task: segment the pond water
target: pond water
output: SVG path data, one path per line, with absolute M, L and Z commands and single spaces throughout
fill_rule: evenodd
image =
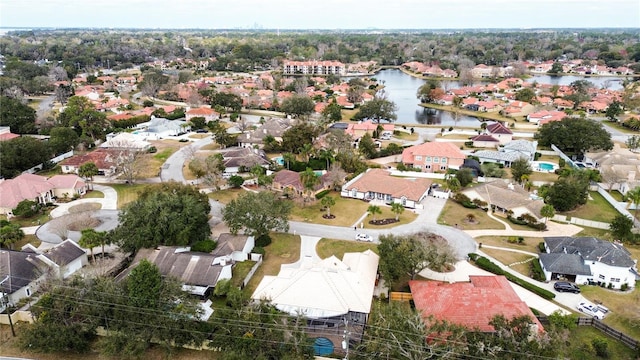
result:
M 408 75 L 397 69 L 384 69 L 373 76 L 386 87 L 380 92 L 398 106 L 396 124 L 416 124 L 439 125 L 446 127 L 452 126 L 479 127 L 481 122 L 478 118 L 464 115 L 460 115 L 457 121 L 450 112 L 424 108 L 418 105 L 419 101 L 416 96 L 417 91 L 426 81 Z M 559 85 L 568 85 L 577 80 L 588 80 L 599 88 L 606 87 L 613 90 L 618 90 L 622 88 L 622 78 L 616 77 L 592 77 L 566 76 L 554 77 L 547 75 L 534 75 L 525 81 Z M 460 83 L 456 81 L 450 81 L 445 84 L 447 89 L 460 88 Z

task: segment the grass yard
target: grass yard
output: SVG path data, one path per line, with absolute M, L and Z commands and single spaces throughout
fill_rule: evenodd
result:
M 220 149 L 220 145 L 218 143 L 214 142 L 215 143 L 208 144 L 204 146 L 201 147 L 200 150 L 216 150 Z
M 613 236 L 611 234 L 610 230 L 604 229 L 593 228 L 587 227 L 583 227 L 583 230 L 579 232 L 576 236 L 583 237 L 594 237 L 609 241 L 613 240 Z
M 550 173 L 538 172 L 534 171 L 530 176 L 530 181 L 542 181 L 546 182 L 553 183 L 560 177 L 554 173 Z
M 520 253 L 502 250 L 483 248 L 481 250 L 501 263 L 508 266 L 512 269 L 526 276 L 529 276 L 529 269 L 530 263 L 511 265 L 517 262 L 520 262 L 528 260 L 532 258 L 532 256 Z
M 331 214 L 337 216 L 333 219 L 325 219 L 321 216 L 327 213 L 321 210 L 322 206 L 320 200 L 315 201 L 304 206 L 295 204 L 290 216 L 290 220 L 295 221 L 303 221 L 327 225 L 344 226 L 351 226 L 365 213 L 370 203 L 358 200 L 342 198 L 338 192 L 332 191 L 325 196 L 332 196 L 335 201 L 335 205 L 331 207 Z
M 581 286 L 581 294 L 586 298 L 593 302 L 602 302 L 604 306 L 610 309 L 610 313 L 605 318 L 603 322 L 619 331 L 623 332 L 637 340 L 640 340 L 640 288 L 636 287 L 633 292 L 627 292 L 625 293 L 596 286 Z
M 231 280 L 233 285 L 240 288 L 244 279 L 247 275 L 256 262 L 254 261 L 244 261 L 242 262 L 238 262 L 234 265 L 232 278 Z
M 395 227 L 401 225 L 413 222 L 417 218 L 417 214 L 413 210 L 409 209 L 405 209 L 403 213 L 398 216 L 398 222 L 393 223 L 385 225 L 377 225 L 369 224 L 369 220 L 373 220 L 373 215 L 367 215 L 363 222 L 364 228 L 373 229 L 387 229 Z M 396 214 L 392 212 L 390 207 L 384 206 L 380 207 L 382 214 L 375 215 L 375 218 L 378 219 L 396 218 Z
M 619 214 L 617 210 L 605 200 L 603 196 L 596 192 L 589 192 L 589 198 L 586 204 L 581 206 L 574 210 L 567 212 L 559 213 L 563 215 L 580 218 L 588 220 L 604 222 L 610 222 Z
M 220 190 L 212 192 L 208 194 L 209 198 L 217 201 L 223 204 L 227 204 L 234 200 L 241 194 L 246 191 L 240 188 L 236 189 L 235 187 L 230 189 Z
M 194 139 L 202 139 L 207 137 L 211 135 L 210 134 L 204 133 L 196 133 L 188 136 L 189 138 Z
M 300 252 L 300 237 L 284 233 L 271 233 L 272 243 L 264 248 L 266 252 L 262 264 L 257 270 L 247 286 L 243 290 L 249 297 L 257 287 L 259 283 L 265 275 L 277 275 L 282 264 L 294 263 L 299 260 Z
M 41 242 L 37 237 L 35 234 L 28 234 L 30 235 L 25 235 L 21 240 L 17 242 L 12 245 L 12 249 L 18 250 L 22 248 L 22 247 L 27 244 L 31 244 L 36 248 L 40 246 Z
M 418 140 L 419 136 L 418 132 L 414 132 L 413 134 L 402 131 L 397 131 L 399 132 L 394 132 L 394 133 L 393 137 L 399 139 L 406 141 L 414 141 Z
M 350 110 L 346 109 L 343 109 L 341 110 L 342 114 L 342 120 L 344 121 L 348 121 L 352 119 L 352 118 L 359 110 L 354 109 Z
M 603 359 L 597 356 L 592 346 L 593 339 L 598 338 L 606 340 L 608 344 L 608 349 L 610 353 L 609 359 L 637 359 L 634 351 L 620 342 L 608 336 L 604 333 L 593 327 L 589 326 L 579 326 L 571 332 L 564 354 L 564 358 L 573 359 L 590 360 Z
M 489 217 L 486 212 L 485 212 L 480 209 L 469 209 L 449 199 L 446 203 L 438 219 L 438 224 L 453 226 L 458 223 L 458 228 L 465 230 L 494 229 L 504 230 L 506 228 L 502 224 Z M 474 214 L 476 223 L 467 223 L 466 220 L 467 214 Z
M 610 195 L 617 201 L 621 202 L 625 201 L 624 196 L 624 195 L 617 190 L 613 190 L 609 192 L 609 196 Z
M 118 203 L 117 205 L 118 209 L 122 209 L 125 205 L 137 199 L 140 193 L 143 189 L 150 185 L 144 184 L 112 184 L 108 186 L 111 186 L 116 190 L 118 198 Z
M 84 195 L 83 198 L 104 198 L 104 193 L 101 192 L 96 190 L 91 190 Z
M 154 141 L 148 141 L 157 149 L 156 153 L 144 153 L 139 160 L 140 167 L 139 178 L 147 178 L 159 176 L 161 166 L 173 153 L 182 147 L 188 145 L 188 143 L 181 143 L 175 140 L 158 140 Z
M 323 259 L 327 258 L 333 255 L 342 260 L 345 252 L 362 252 L 368 249 L 378 253 L 377 244 L 361 242 L 357 242 L 323 238 L 318 243 L 316 247 L 316 251 L 319 257 Z
M 483 236 L 475 238 L 476 242 L 481 243 L 485 245 L 515 249 L 526 251 L 534 253 L 538 253 L 538 244 L 544 240 L 542 238 L 524 237 L 524 240 L 522 244 L 508 242 L 509 237 L 491 236 Z M 485 250 L 483 247 L 483 251 Z
M 19 224 L 22 227 L 29 227 L 34 226 L 41 225 L 45 223 L 50 220 L 49 213 L 56 207 L 54 206 L 50 208 L 46 208 L 42 214 L 37 214 L 34 216 L 26 218 L 20 217 L 13 217 L 9 220 L 13 223 Z M 7 219 L 6 215 L 0 215 L 0 219 Z

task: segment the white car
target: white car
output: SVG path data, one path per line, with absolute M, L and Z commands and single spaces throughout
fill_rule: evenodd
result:
M 360 233 L 356 234 L 355 238 L 357 241 L 372 242 L 373 240 L 372 236 L 363 233 Z
M 595 319 L 600 320 L 604 319 L 605 315 L 602 311 L 599 310 L 595 305 L 584 302 L 582 302 L 578 304 L 577 309 L 585 314 L 593 316 Z

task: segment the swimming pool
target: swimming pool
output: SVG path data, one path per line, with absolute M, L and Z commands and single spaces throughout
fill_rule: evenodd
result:
M 541 172 L 552 172 L 559 168 L 560 167 L 556 164 L 548 162 L 537 161 L 533 161 L 535 162 L 532 162 L 532 168 L 534 171 Z
M 283 166 L 284 164 L 284 160 L 282 156 L 278 156 L 280 157 L 275 157 L 271 160 L 277 163 L 279 165 Z

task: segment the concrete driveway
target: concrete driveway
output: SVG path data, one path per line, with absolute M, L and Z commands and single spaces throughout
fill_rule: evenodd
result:
M 171 155 L 161 167 L 160 179 L 164 182 L 169 181 L 175 181 L 185 183 L 186 181 L 183 174 L 183 167 L 188 155 L 188 147 L 183 147 Z M 203 146 L 213 143 L 213 139 L 209 137 L 197 140 L 188 146 L 199 150 Z

